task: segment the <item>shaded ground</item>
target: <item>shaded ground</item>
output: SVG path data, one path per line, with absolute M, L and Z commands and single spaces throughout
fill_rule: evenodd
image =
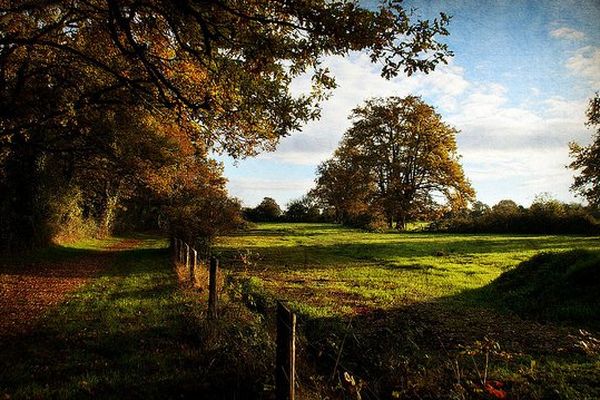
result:
M 138 240 L 129 239 L 120 241 L 107 247 L 106 251 L 70 252 L 65 249 L 55 260 L 41 259 L 30 261 L 21 257 L 17 256 L 4 260 L 0 268 L 0 336 L 14 336 L 22 334 L 31 329 L 42 315 L 52 307 L 61 303 L 68 294 L 78 289 L 110 264 L 114 256 L 114 252 L 133 248 Z
M 56 284 L 53 289 L 66 288 L 71 292 L 58 294 L 33 313 L 40 319 L 17 335 L 0 336 L 0 399 L 138 398 L 149 399 L 176 399 L 187 398 L 220 399 L 269 398 L 262 384 L 272 382 L 272 361 L 274 356 L 271 338 L 264 334 L 259 319 L 239 306 L 221 303 L 219 322 L 206 324 L 204 292 L 180 285 L 164 240 L 151 237 L 140 237 L 139 240 L 121 241 L 110 240 L 53 249 L 31 257 L 23 265 L 34 265 L 44 260 L 46 266 L 65 261 L 62 268 L 43 268 L 37 272 L 28 268 L 8 271 L 9 276 L 26 271 L 42 282 L 66 281 L 71 284 Z

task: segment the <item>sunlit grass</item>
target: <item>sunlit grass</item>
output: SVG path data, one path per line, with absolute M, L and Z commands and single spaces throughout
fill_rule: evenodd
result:
M 418 233 L 369 233 L 328 224 L 260 224 L 249 231 L 221 239 L 217 247 L 224 264 L 241 283 L 247 304 L 259 311 L 272 314 L 275 299 L 287 300 L 298 315 L 298 332 L 305 337 L 307 350 L 328 377 L 339 361 L 345 371 L 363 381 L 382 398 L 390 398 L 395 391 L 402 398 L 487 398 L 483 391 L 481 369 L 486 358 L 491 357 L 487 378 L 505 382 L 509 398 L 543 399 L 548 398 L 573 399 L 598 398 L 597 382 L 600 362 L 596 350 L 581 350 L 594 340 L 583 337 L 582 327 L 594 326 L 587 317 L 599 314 L 593 302 L 583 302 L 589 294 L 570 297 L 569 309 L 564 309 L 560 295 L 543 297 L 568 318 L 544 318 L 539 309 L 545 309 L 535 291 L 541 282 L 524 282 L 516 299 L 493 290 L 490 284 L 494 279 L 541 252 L 563 252 L 574 249 L 589 249 L 592 262 L 600 249 L 599 237 L 522 235 L 469 235 Z M 495 343 L 503 353 L 491 355 L 480 349 L 482 343 Z M 559 281 L 553 283 L 566 293 L 574 288 Z M 512 307 L 510 301 L 519 301 L 520 310 Z
M 464 235 L 421 233 L 368 233 L 331 224 L 297 224 L 260 224 L 248 232 L 223 238 L 219 242 L 218 249 L 228 264 L 239 269 L 245 267 L 236 260 L 238 252 L 249 251 L 253 265 L 245 266 L 249 275 L 260 279 L 265 289 L 275 297 L 289 300 L 312 315 L 335 314 L 349 314 L 369 308 L 388 308 L 455 295 L 470 289 L 480 288 L 510 268 L 540 252 L 550 252 L 577 249 L 600 249 L 600 242 L 597 237 L 570 236 L 510 235 Z

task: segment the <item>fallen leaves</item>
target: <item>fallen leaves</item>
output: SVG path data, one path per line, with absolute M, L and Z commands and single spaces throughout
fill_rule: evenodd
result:
M 30 329 L 47 310 L 65 301 L 67 295 L 83 285 L 100 272 L 103 267 L 107 265 L 115 251 L 123 250 L 131 247 L 136 241 L 124 240 L 110 247 L 106 252 L 81 253 L 81 256 L 71 257 L 60 262 L 35 263 L 23 266 L 11 265 L 6 266 L 0 274 L 0 336 L 16 336 Z

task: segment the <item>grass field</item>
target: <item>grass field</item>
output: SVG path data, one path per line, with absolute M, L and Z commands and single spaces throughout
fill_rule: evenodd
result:
M 27 269 L 27 274 L 38 274 L 39 279 L 54 279 L 57 270 L 70 277 L 80 274 L 77 268 L 52 268 L 56 265 L 83 266 L 88 259 L 102 263 L 87 283 L 68 295 L 57 305 L 50 308 L 30 327 L 20 334 L 0 335 L 0 399 L 142 398 L 146 399 L 195 398 L 215 399 L 232 398 L 238 393 L 252 394 L 263 389 L 254 381 L 265 382 L 264 376 L 271 372 L 270 363 L 265 366 L 254 360 L 250 368 L 240 356 L 240 350 L 248 341 L 239 340 L 241 329 L 253 338 L 251 321 L 213 325 L 209 331 L 205 323 L 206 300 L 194 291 L 179 284 L 164 239 L 145 236 L 122 239 L 88 240 L 64 246 L 56 246 L 26 255 L 17 260 L 1 260 L 0 273 L 22 274 L 21 266 L 33 265 L 38 267 Z M 257 349 L 252 354 L 270 351 L 270 347 L 255 339 Z M 20 315 L 23 320 L 33 315 Z
M 57 291 L 73 287 L 57 302 L 48 302 L 42 315 L 20 315 L 36 323 L 22 325 L 23 334 L 0 334 L 0 397 L 8 399 L 53 398 L 138 398 L 271 399 L 273 394 L 274 348 L 273 307 L 275 299 L 287 299 L 298 314 L 298 399 L 310 399 L 364 399 L 464 399 L 600 399 L 600 350 L 597 294 L 600 246 L 598 238 L 565 236 L 444 235 L 419 233 L 371 234 L 327 224 L 266 224 L 220 240 L 217 248 L 223 268 L 218 320 L 207 324 L 205 276 L 197 275 L 198 287 L 189 286 L 186 270 L 174 269 L 163 239 L 146 236 L 92 240 L 32 252 L 19 260 L 0 260 L 2 276 L 12 282 L 27 278 L 43 289 L 43 282 L 74 280 L 78 285 L 55 286 Z M 571 302 L 557 314 L 540 313 L 540 305 L 564 306 L 566 300 Z M 521 308 L 515 310 L 503 292 L 515 294 L 508 299 Z M 533 258 L 540 251 L 558 254 Z
M 558 236 L 459 235 L 414 233 L 407 234 L 387 233 L 382 234 L 368 233 L 329 224 L 260 224 L 253 230 L 221 239 L 218 249 L 237 268 L 248 268 L 240 259 L 240 255 L 250 261 L 250 275 L 259 279 L 266 289 L 277 293 L 278 298 L 290 300 L 307 315 L 316 316 L 351 315 L 368 309 L 381 308 L 386 309 L 451 296 L 484 286 L 502 273 L 540 252 L 552 252 L 576 249 L 600 249 L 600 239 L 596 237 Z
M 588 249 L 595 255 L 600 249 L 599 237 L 508 235 L 462 235 L 415 233 L 368 233 L 327 224 L 259 224 L 251 230 L 224 238 L 219 242 L 218 251 L 242 285 L 245 302 L 259 310 L 270 310 L 275 299 L 287 300 L 299 315 L 299 328 L 303 335 L 302 354 L 314 360 L 323 374 L 331 375 L 343 370 L 352 374 L 364 384 L 363 398 L 386 398 L 398 396 L 404 398 L 492 398 L 503 395 L 488 383 L 496 381 L 510 398 L 598 398 L 600 394 L 600 360 L 595 335 L 578 328 L 597 329 L 600 307 L 585 307 L 575 312 L 585 321 L 578 325 L 568 321 L 525 318 L 506 308 L 488 284 L 503 273 L 541 252 L 561 252 L 577 249 Z M 533 306 L 539 299 L 533 296 L 527 300 Z

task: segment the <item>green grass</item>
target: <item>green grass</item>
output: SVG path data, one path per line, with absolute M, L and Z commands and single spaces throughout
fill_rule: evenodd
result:
M 600 291 L 600 251 L 578 250 L 558 253 L 542 253 L 520 264 L 515 268 L 504 273 L 487 287 L 479 292 L 496 303 L 523 316 L 548 321 L 562 321 L 583 326 L 592 326 L 600 332 L 600 299 L 598 295 Z
M 228 276 L 220 300 L 220 319 L 214 324 L 205 324 L 206 292 L 180 287 L 169 259 L 165 240 L 139 236 L 137 247 L 126 250 L 108 250 L 120 239 L 91 240 L 64 247 L 53 247 L 24 257 L 21 262 L 67 262 L 91 256 L 103 258 L 107 264 L 100 274 L 46 314 L 29 335 L 0 338 L 0 396 L 15 398 L 264 398 L 272 391 L 274 357 L 272 324 L 274 299 L 287 299 L 298 313 L 299 398 L 319 398 L 343 391 L 334 377 L 346 371 L 363 383 L 362 398 L 486 398 L 482 374 L 489 359 L 487 379 L 502 381 L 511 398 L 593 399 L 600 397 L 600 347 L 596 331 L 579 332 L 573 321 L 539 323 L 526 312 L 516 314 L 494 288 L 507 289 L 493 279 L 521 271 L 514 267 L 540 252 L 557 253 L 577 249 L 572 269 L 558 272 L 565 261 L 560 254 L 532 264 L 556 270 L 560 278 L 544 281 L 545 271 L 534 279 L 541 288 L 571 278 L 585 284 L 577 271 L 594 267 L 600 247 L 599 238 L 572 236 L 448 235 L 421 233 L 399 234 L 373 234 L 326 224 L 262 224 L 253 230 L 221 239 L 217 248 Z M 533 296 L 527 288 L 520 291 L 519 282 L 532 276 L 529 272 L 507 280 L 508 291 L 523 300 Z M 260 313 L 252 313 L 238 303 L 238 299 Z
M 3 343 L 2 350 L 0 392 L 10 393 L 13 398 L 65 398 L 97 396 L 118 398 L 126 394 L 133 397 L 160 397 L 161 393 L 184 393 L 195 379 L 188 364 L 193 363 L 196 339 L 185 318 L 189 303 L 177 290 L 176 277 L 170 268 L 164 241 L 146 239 L 137 249 L 122 251 L 108 257 L 110 264 L 97 279 L 68 297 L 62 306 L 45 315 L 36 330 L 29 335 Z M 85 241 L 63 249 L 57 248 L 49 249 L 35 255 L 34 259 L 41 258 L 47 261 L 59 261 L 92 251 L 99 253 L 118 240 L 112 239 L 105 241 Z
M 574 249 L 600 249 L 598 237 L 510 235 L 461 235 L 414 233 L 405 234 L 389 233 L 380 234 L 364 232 L 328 224 L 260 224 L 254 230 L 221 239 L 218 249 L 231 265 L 243 267 L 236 258 L 239 251 L 248 250 L 256 263 L 251 275 L 262 279 L 265 289 L 277 292 L 277 296 L 292 301 L 311 316 L 351 315 L 367 308 L 389 308 L 456 295 L 467 290 L 480 288 L 514 266 L 540 252 L 564 251 Z
M 257 346 L 253 329 L 256 324 L 250 317 L 247 321 L 226 320 L 228 312 L 223 304 L 223 323 L 209 326 L 205 322 L 205 299 L 193 290 L 180 288 L 167 251 L 165 240 L 148 237 L 138 237 L 139 242 L 134 249 L 107 250 L 120 239 L 90 240 L 63 247 L 57 246 L 24 256 L 22 262 L 62 262 L 88 256 L 104 257 L 107 263 L 106 268 L 88 284 L 68 296 L 60 306 L 47 312 L 31 333 L 17 337 L 0 337 L 0 397 L 13 399 L 28 398 L 158 398 L 221 398 L 241 393 L 254 393 L 262 389 L 255 382 L 264 381 L 265 367 L 255 360 L 250 369 L 241 357 L 249 346 Z M 241 332 L 248 333 L 249 339 L 239 340 Z M 260 346 L 260 352 L 270 350 L 269 346 Z
M 336 365 L 338 372 L 347 372 L 364 382 L 363 398 L 389 398 L 397 395 L 403 398 L 489 398 L 484 383 L 485 360 L 489 360 L 487 378 L 502 381 L 507 392 L 514 398 L 594 399 L 600 396 L 600 350 L 595 333 L 581 332 L 577 328 L 588 328 L 589 324 L 557 319 L 542 325 L 527 315 L 518 315 L 503 303 L 489 283 L 539 253 L 560 253 L 577 249 L 590 251 L 596 254 L 600 249 L 599 237 L 535 235 L 468 235 L 417 233 L 369 233 L 328 224 L 260 224 L 251 230 L 221 239 L 217 247 L 224 264 L 241 283 L 246 303 L 259 311 L 271 313 L 275 298 L 287 300 L 298 314 L 301 356 L 312 359 L 322 375 L 330 378 Z M 520 298 L 530 306 L 546 298 Z M 598 315 L 597 307 L 585 315 Z

